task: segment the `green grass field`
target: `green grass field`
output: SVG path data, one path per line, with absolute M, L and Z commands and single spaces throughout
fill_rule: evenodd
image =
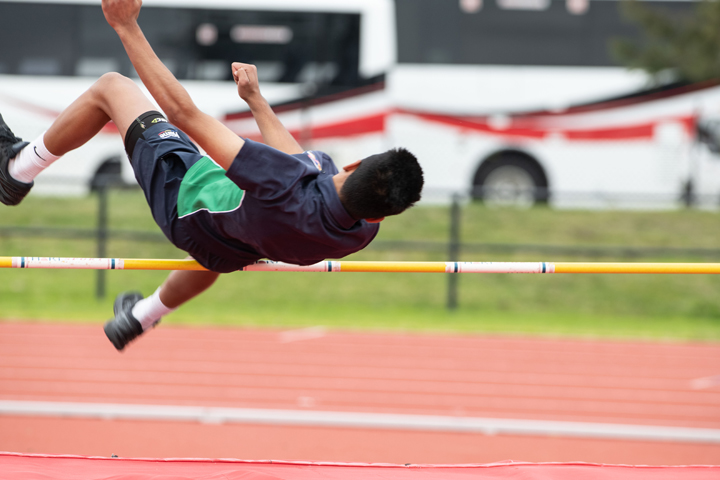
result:
M 720 275 L 460 275 L 459 308 L 451 313 L 446 308 L 447 274 L 325 274 L 240 272 L 222 276 L 214 287 L 167 318 L 166 322 L 201 325 L 227 325 L 283 328 L 322 325 L 330 328 L 436 332 L 449 332 L 716 341 L 720 339 Z M 462 238 L 464 242 L 604 246 L 715 248 L 720 234 L 720 214 L 698 211 L 646 212 L 488 209 L 473 203 L 463 208 Z M 150 294 L 165 277 L 166 272 L 106 271 L 108 296 L 102 300 L 95 299 L 96 271 L 0 270 L 0 319 L 103 323 L 110 316 L 113 297 L 120 291 L 134 289 Z M 21 206 L 1 209 L 0 226 L 19 225 L 89 227 L 95 226 L 96 199 L 29 197 Z M 384 221 L 378 240 L 447 240 L 448 207 L 417 207 L 406 213 Z M 70 240 L 0 236 L 0 256 L 95 256 L 95 243 L 90 240 Z M 113 229 L 157 231 L 140 192 L 112 193 L 110 223 Z M 184 258 L 184 254 L 168 244 L 112 240 L 107 256 L 134 258 Z M 370 248 L 349 258 L 357 260 L 445 260 L 443 253 L 384 251 Z M 537 254 L 490 255 L 486 253 L 462 256 L 465 261 L 579 261 L 599 259 L 574 257 L 539 258 Z M 655 258 L 642 261 L 703 261 L 697 258 Z

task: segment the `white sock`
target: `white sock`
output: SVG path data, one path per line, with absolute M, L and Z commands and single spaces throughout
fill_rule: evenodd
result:
M 57 156 L 48 151 L 44 143 L 44 133 L 20 151 L 20 152 L 14 159 L 10 160 L 8 168 L 11 176 L 15 179 L 21 182 L 28 183 L 32 182 L 37 175 L 61 157 Z
M 176 310 L 175 308 L 169 308 L 164 305 L 160 299 L 160 288 L 158 288 L 151 296 L 139 301 L 133 306 L 132 313 L 133 317 L 139 321 L 145 331 L 153 327 L 160 321 L 162 316 L 170 313 Z

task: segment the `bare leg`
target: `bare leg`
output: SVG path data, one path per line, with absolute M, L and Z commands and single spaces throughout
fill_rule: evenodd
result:
M 87 91 L 62 112 L 44 136 L 45 144 L 49 151 L 59 156 L 84 144 L 99 132 L 108 121 L 112 120 L 116 125 L 123 139 L 132 122 L 143 113 L 157 108 L 147 98 L 133 81 L 118 74 L 105 74 Z M 160 299 L 167 308 L 175 308 L 199 294 L 211 286 L 219 275 L 218 273 L 197 271 L 176 271 L 171 273 L 161 288 Z
M 92 138 L 111 120 L 115 123 L 123 140 L 132 122 L 143 113 L 158 109 L 143 93 L 133 81 L 119 74 L 112 73 L 104 75 L 91 87 L 62 112 L 44 136 L 46 148 L 55 155 L 60 156 L 83 145 Z M 161 288 L 160 299 L 167 308 L 175 308 L 201 293 L 213 284 L 220 274 L 212 272 L 190 271 L 176 271 L 171 273 Z
M 116 73 L 104 75 L 64 111 L 58 117 L 46 133 L 32 142 L 33 146 L 19 151 L 12 150 L 9 146 L 18 140 L 3 123 L 1 133 L 3 149 L 0 154 L 2 165 L 0 175 L 0 202 L 9 205 L 17 205 L 30 191 L 33 179 L 52 163 L 68 152 L 83 145 L 98 133 L 110 120 L 114 121 L 123 139 L 132 121 L 143 113 L 156 108 L 133 81 Z
M 61 156 L 72 150 L 81 146 L 92 138 L 110 121 L 114 122 L 123 140 L 132 122 L 144 113 L 157 108 L 142 92 L 133 81 L 118 74 L 106 74 L 61 113 L 43 137 L 44 143 L 48 151 L 57 156 Z M 159 298 L 165 308 L 174 309 L 204 291 L 214 283 L 219 274 L 212 272 L 190 271 L 176 271 L 171 273 L 160 289 Z M 131 312 L 138 303 L 152 299 L 141 300 L 141 294 L 129 292 L 118 296 L 115 305 L 115 318 L 105 324 L 104 331 L 117 350 L 122 350 L 127 344 L 143 332 L 145 319 L 134 319 Z
M 44 139 L 47 149 L 55 155 L 60 156 L 72 150 L 81 146 L 92 138 L 111 120 L 115 123 L 123 140 L 130 125 L 137 117 L 146 112 L 158 109 L 143 93 L 133 81 L 119 74 L 110 73 L 104 75 L 84 93 L 62 112 L 45 134 Z
M 195 271 L 172 271 L 160 289 L 160 299 L 165 306 L 169 308 L 176 308 L 204 291 L 214 283 L 220 274 L 215 272 Z

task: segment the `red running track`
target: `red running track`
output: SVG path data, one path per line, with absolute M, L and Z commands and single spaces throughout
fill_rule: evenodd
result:
M 247 408 L 432 415 L 720 429 L 720 388 L 711 380 L 720 374 L 720 345 L 581 341 L 495 337 L 343 333 L 335 332 L 181 328 L 163 325 L 119 354 L 102 334 L 101 326 L 38 324 L 0 322 L 0 400 Z M 187 457 L 412 463 L 483 463 L 509 459 L 528 461 L 577 461 L 638 464 L 720 464 L 720 443 L 615 440 L 607 439 L 335 427 L 233 424 L 207 424 L 191 421 L 128 420 L 4 415 L 0 417 L 0 451 L 135 457 Z

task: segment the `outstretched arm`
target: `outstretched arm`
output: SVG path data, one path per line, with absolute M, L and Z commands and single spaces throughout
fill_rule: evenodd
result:
M 168 117 L 168 120 L 189 135 L 222 167 L 227 170 L 243 145 L 245 141 L 216 119 L 200 111 L 194 103 L 187 92 L 168 69 L 162 63 L 152 49 L 137 23 L 137 19 L 143 0 L 102 0 L 102 7 L 106 20 L 119 36 L 131 61 L 143 83 Z
M 257 74 L 257 68 L 253 65 L 235 62 L 232 65 L 233 77 L 238 86 L 238 92 L 241 98 L 247 103 L 262 134 L 264 143 L 283 152 L 290 154 L 303 153 L 302 148 L 279 120 L 260 91 Z

